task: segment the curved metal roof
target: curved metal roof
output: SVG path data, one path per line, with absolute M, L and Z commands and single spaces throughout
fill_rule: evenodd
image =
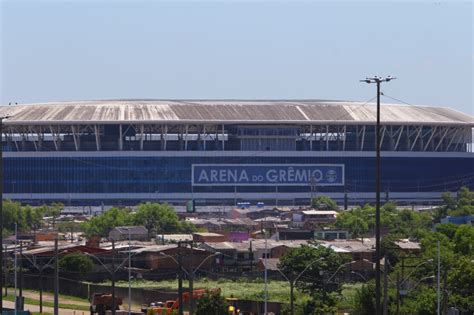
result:
M 303 124 L 373 124 L 376 119 L 376 106 L 372 103 L 339 101 L 301 100 L 103 100 L 99 101 L 87 101 L 43 103 L 5 106 L 0 106 L 0 116 L 12 116 L 5 121 L 5 125 L 51 125 L 133 123 L 249 123 L 269 124 L 276 123 Z M 403 105 L 395 104 L 382 104 L 381 119 L 383 124 L 436 125 L 459 125 L 474 126 L 474 117 L 445 107 Z

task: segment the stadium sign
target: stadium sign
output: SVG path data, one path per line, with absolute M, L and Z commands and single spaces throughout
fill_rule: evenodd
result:
M 344 164 L 192 164 L 192 184 L 195 186 L 253 186 L 306 186 L 310 185 L 319 186 L 337 186 L 344 185 Z

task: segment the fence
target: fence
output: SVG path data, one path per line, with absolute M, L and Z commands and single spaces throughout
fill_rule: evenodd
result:
M 89 299 L 92 293 L 97 293 L 102 292 L 107 293 L 111 293 L 111 286 L 107 285 L 102 285 L 90 283 L 84 283 L 78 280 L 59 277 L 59 294 L 66 295 Z M 161 301 L 174 300 L 178 298 L 178 293 L 170 291 L 162 291 L 145 288 L 131 288 L 131 300 L 133 304 L 148 304 L 155 301 Z M 255 313 L 262 313 L 264 308 L 264 301 L 238 300 L 236 304 L 240 310 Z M 23 289 L 39 290 L 40 286 L 39 278 L 39 274 L 29 274 L 25 273 L 23 276 Z M 54 278 L 49 275 L 43 276 L 42 285 L 44 291 L 54 292 Z M 116 296 L 122 298 L 124 305 L 128 303 L 128 287 L 115 287 Z M 277 314 L 281 314 L 281 303 L 273 302 L 267 302 L 268 311 Z M 13 275 L 10 275 L 9 283 L 13 283 Z

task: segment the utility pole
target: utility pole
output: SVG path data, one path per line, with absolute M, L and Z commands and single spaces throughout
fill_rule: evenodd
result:
M 54 286 L 54 315 L 59 315 L 59 311 L 58 308 L 59 304 L 58 300 L 59 282 L 59 275 L 58 254 L 58 239 L 56 236 L 54 243 L 54 253 L 55 257 L 54 262 L 55 269 Z
M 265 229 L 265 241 L 264 268 L 264 311 L 264 315 L 268 315 L 268 307 L 267 303 L 268 299 L 268 288 L 267 283 L 268 279 L 267 264 L 268 248 L 267 241 L 267 232 Z
M 115 290 L 115 242 L 116 241 L 112 240 L 112 268 L 113 272 L 111 274 L 111 279 L 112 283 L 111 287 L 112 293 L 112 315 L 115 315 L 116 313 L 116 309 Z
M 4 250 L 5 250 L 4 254 L 5 262 L 4 266 L 5 268 L 5 291 L 4 296 L 6 297 L 8 294 L 8 270 L 7 253 L 7 247 L 5 247 Z
M 190 258 L 190 264 L 191 262 L 190 270 L 188 275 L 189 279 L 189 315 L 194 315 L 194 298 L 193 293 L 194 287 L 193 289 L 194 275 L 194 265 L 193 248 L 193 244 L 191 241 L 190 245 L 191 249 Z
M 400 313 L 400 274 L 397 270 L 396 279 L 396 286 L 397 284 L 396 293 L 396 315 L 399 315 Z
M 128 236 L 129 240 L 128 245 L 129 249 L 128 258 L 128 300 L 128 314 L 130 315 L 131 313 L 131 230 L 132 229 L 128 228 L 129 235 Z
M 178 243 L 178 278 L 178 292 L 179 310 L 178 315 L 183 315 L 183 285 L 182 258 L 182 254 L 181 250 L 182 246 L 182 242 L 180 240 Z
M 15 221 L 15 234 L 14 253 L 14 286 L 15 304 L 15 315 L 17 315 L 17 304 L 18 306 L 17 297 L 17 241 L 18 233 L 17 228 L 17 224 Z
M 380 261 L 381 257 L 380 252 L 380 193 L 381 190 L 380 185 L 381 163 L 380 150 L 381 135 L 380 116 L 380 86 L 382 82 L 388 82 L 396 78 L 390 76 L 383 78 L 378 76 L 374 76 L 361 81 L 370 84 L 375 83 L 377 86 L 377 103 L 376 126 L 376 216 L 375 214 L 376 224 L 375 230 L 376 238 L 376 269 L 376 281 L 375 285 L 376 305 L 376 315 L 381 315 L 381 292 Z
M 448 314 L 448 300 L 447 281 L 447 270 L 445 269 L 443 273 L 443 314 Z
M 437 244 L 437 285 L 437 315 L 440 315 L 440 270 L 441 266 L 440 261 L 440 243 L 438 239 Z
M 249 264 L 250 272 L 249 276 L 252 276 L 253 274 L 253 255 L 252 240 L 250 240 L 249 243 Z
M 289 282 L 290 284 L 290 314 L 293 315 L 294 315 L 294 287 L 295 281 L 293 277 Z
M 23 302 L 22 304 L 23 298 L 23 294 L 22 296 L 23 290 L 23 273 L 22 252 L 23 242 L 21 241 L 19 242 L 20 244 L 19 267 L 20 278 L 19 281 L 19 298 L 21 303 L 20 310 L 24 311 L 23 310 Z
M 384 294 L 383 313 L 384 315 L 388 315 L 388 261 L 386 256 L 384 256 Z

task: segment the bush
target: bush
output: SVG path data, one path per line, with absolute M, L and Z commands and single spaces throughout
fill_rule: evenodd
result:
M 228 304 L 226 299 L 218 292 L 209 292 L 208 295 L 198 299 L 196 311 L 196 315 L 224 315 L 228 314 Z
M 60 258 L 58 264 L 59 264 L 59 268 L 65 271 L 82 273 L 86 273 L 91 271 L 94 265 L 94 264 L 91 258 L 81 253 L 71 253 Z

